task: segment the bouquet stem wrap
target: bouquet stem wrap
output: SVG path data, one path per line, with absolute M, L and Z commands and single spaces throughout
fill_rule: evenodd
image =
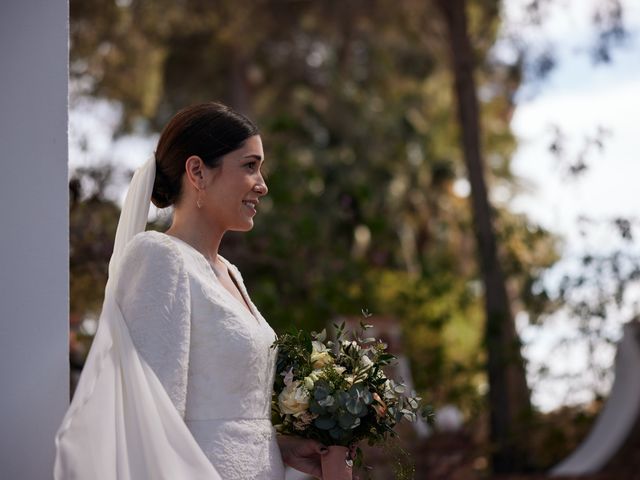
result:
M 322 476 L 322 480 L 352 480 L 352 468 L 353 462 L 350 457 L 350 451 L 348 447 L 336 445 L 332 445 L 328 447 L 329 452 L 321 456 Z

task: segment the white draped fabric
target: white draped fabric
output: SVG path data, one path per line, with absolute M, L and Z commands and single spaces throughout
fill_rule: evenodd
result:
M 134 173 L 118 223 L 113 254 L 109 264 L 109 275 L 98 329 L 70 406 L 55 437 L 56 452 L 54 479 L 131 480 L 162 479 L 219 480 L 220 476 L 198 444 L 154 372 L 138 353 L 133 343 L 121 311 L 115 299 L 115 288 L 120 271 L 119 264 L 128 242 L 146 226 L 155 174 L 155 157 L 153 156 Z

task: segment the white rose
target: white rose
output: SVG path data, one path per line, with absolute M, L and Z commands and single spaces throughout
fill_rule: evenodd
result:
M 322 342 L 314 341 L 312 343 L 312 352 L 310 358 L 310 360 L 314 369 L 319 369 L 334 362 L 332 357 Z
M 311 360 L 313 368 L 321 368 L 332 363 L 333 363 L 333 359 L 328 352 L 319 352 L 319 353 L 311 355 Z
M 294 381 L 284 388 L 278 397 L 278 401 L 281 413 L 286 414 L 296 414 L 302 412 L 308 408 L 309 400 L 309 395 L 307 391 L 300 386 L 300 381 Z

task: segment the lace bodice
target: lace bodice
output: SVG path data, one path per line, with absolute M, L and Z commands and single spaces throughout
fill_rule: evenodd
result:
M 138 234 L 130 241 L 124 254 L 122 264 L 129 274 L 122 275 L 116 289 L 116 299 L 119 304 L 137 350 L 155 372 L 198 443 L 224 479 L 284 479 L 284 469 L 270 418 L 270 404 L 277 351 L 270 348 L 277 335 L 251 301 L 237 267 L 221 257 L 250 306 L 251 311 L 221 285 L 205 257 L 197 250 L 178 238 L 157 231 L 146 231 Z

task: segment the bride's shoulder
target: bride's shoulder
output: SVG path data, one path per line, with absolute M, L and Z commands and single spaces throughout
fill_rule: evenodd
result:
M 124 274 L 120 276 L 117 282 L 117 289 L 119 297 L 124 298 L 134 293 L 139 296 L 138 285 L 143 285 L 148 292 L 166 292 L 179 285 L 186 285 L 188 281 L 184 263 L 180 253 L 168 238 L 163 238 L 164 233 L 152 231 L 146 231 L 135 234 L 127 244 L 121 260 L 121 269 Z
M 167 235 L 162 232 L 151 230 L 140 232 L 133 236 L 126 246 L 124 256 L 133 261 L 140 259 L 146 259 L 154 261 L 159 261 L 163 258 L 167 259 L 173 263 L 179 259 L 179 251 Z
M 167 246 L 171 246 L 172 243 L 167 234 L 154 230 L 147 230 L 138 233 L 134 235 L 128 243 L 128 245 L 132 245 L 141 244 L 148 246 L 154 245 Z

